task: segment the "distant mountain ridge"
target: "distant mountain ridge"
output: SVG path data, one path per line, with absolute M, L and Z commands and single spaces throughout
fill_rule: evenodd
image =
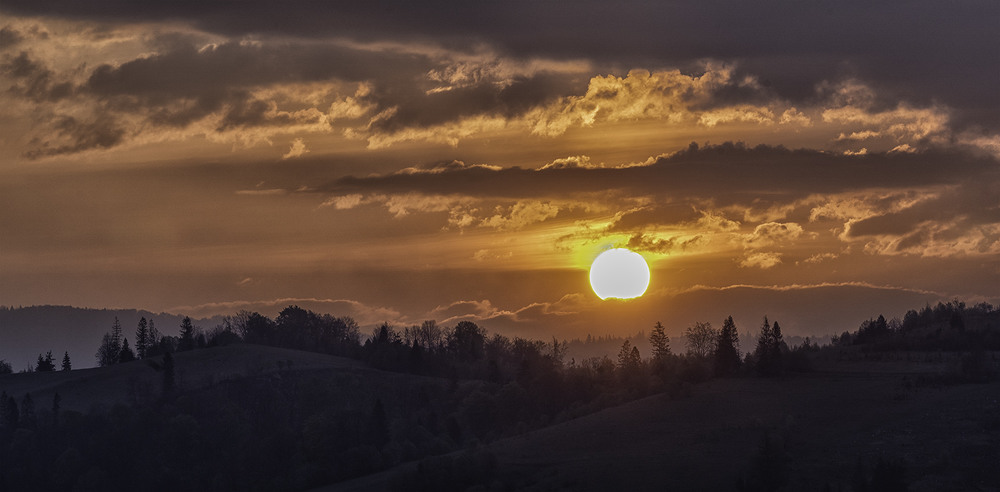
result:
M 42 305 L 25 307 L 0 306 L 0 358 L 12 364 L 15 372 L 34 365 L 38 355 L 51 350 L 57 363 L 61 361 L 64 352 L 69 352 L 74 369 L 96 366 L 95 355 L 103 334 L 110 331 L 115 318 L 119 320 L 124 336 L 134 343 L 135 330 L 140 318 L 144 317 L 153 321 L 157 330 L 164 335 L 177 335 L 184 314 L 160 313 L 134 309 L 100 309 L 65 306 Z M 195 326 L 207 331 L 223 321 L 221 315 L 208 318 L 191 319 Z

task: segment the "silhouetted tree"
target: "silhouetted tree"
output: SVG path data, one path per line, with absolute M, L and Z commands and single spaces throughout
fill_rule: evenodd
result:
M 102 341 L 96 354 L 95 355 L 97 362 L 100 367 L 110 366 L 117 362 L 117 356 L 120 352 L 120 348 L 116 353 L 114 350 L 114 345 L 110 333 L 105 333 L 102 338 Z
M 249 312 L 244 310 L 239 312 L 234 320 L 234 327 L 245 342 L 252 343 L 277 345 L 276 327 L 274 322 L 269 318 L 256 312 Z
M 714 366 L 716 375 L 723 376 L 729 375 L 735 373 L 740 364 L 739 345 L 737 329 L 731 315 L 724 321 L 723 326 L 718 335 L 716 344 Z
M 118 361 L 120 363 L 128 362 L 132 361 L 136 359 L 135 355 L 128 343 L 127 338 L 123 338 L 122 347 L 119 354 Z
M 660 363 L 668 358 L 671 353 L 669 343 L 669 338 L 665 333 L 663 325 L 657 320 L 650 335 L 649 340 L 651 346 L 653 362 Z
M 765 315 L 757 340 L 757 345 L 754 352 L 754 360 L 756 363 L 756 369 L 759 374 L 765 376 L 773 376 L 778 375 L 781 371 L 781 354 L 780 327 L 776 321 L 773 328 Z
M 637 347 L 633 347 L 627 338 L 623 343 L 623 344 L 618 354 L 618 367 L 623 370 L 631 370 L 638 366 L 641 362 L 641 358 Z
M 713 354 L 717 343 L 718 334 L 708 322 L 696 322 L 695 324 L 687 328 L 685 332 L 685 336 L 687 343 L 687 354 L 696 356 L 705 357 Z
M 148 323 L 145 317 L 141 317 L 138 323 L 135 336 L 135 351 L 137 358 L 144 359 L 147 355 L 147 350 L 151 343 Z
M 191 350 L 195 347 L 194 330 L 190 317 L 185 316 L 180 326 L 180 336 L 177 349 L 179 351 L 187 351 Z
M 64 354 L 61 367 L 62 371 L 70 371 L 72 367 L 71 366 L 70 355 L 69 357 L 68 351 L 65 351 Z
M 120 351 L 121 347 L 122 335 L 122 330 L 121 325 L 117 317 L 115 317 L 111 331 L 111 339 L 112 347 L 113 354 L 117 355 Z
M 448 347 L 451 352 L 461 358 L 475 360 L 483 359 L 485 340 L 485 332 L 478 325 L 473 322 L 465 320 L 458 323 L 448 338 Z
M 54 362 L 51 350 L 47 352 L 45 358 L 40 353 L 38 356 L 37 362 L 35 370 L 39 372 L 50 372 L 55 370 Z
M 148 322 L 148 331 L 147 340 L 146 357 L 157 355 L 159 354 L 155 353 L 159 348 L 161 341 L 161 335 L 155 327 L 154 320 L 150 319 Z
M 164 353 L 162 361 L 163 382 L 162 386 L 163 392 L 166 395 L 170 394 L 173 390 L 175 386 L 175 370 L 173 357 L 169 351 Z
M 106 334 L 102 337 L 102 341 L 96 354 L 95 355 L 99 366 L 103 367 L 112 365 L 118 362 L 121 351 L 121 344 L 122 338 L 120 321 L 115 317 L 111 332 Z
M 437 350 L 443 343 L 443 335 L 441 329 L 434 320 L 425 320 L 416 331 L 415 338 L 418 343 L 426 349 L 431 350 Z
M 5 360 L 0 359 L 0 375 L 9 374 L 13 373 L 13 368 L 11 364 Z

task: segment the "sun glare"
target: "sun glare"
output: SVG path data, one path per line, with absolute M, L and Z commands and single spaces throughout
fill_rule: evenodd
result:
M 642 256 L 627 249 L 618 248 L 608 250 L 600 254 L 593 262 L 590 269 L 590 283 L 595 294 L 602 299 L 614 298 L 627 299 L 639 297 L 646 291 L 650 280 L 650 272 L 647 264 Z

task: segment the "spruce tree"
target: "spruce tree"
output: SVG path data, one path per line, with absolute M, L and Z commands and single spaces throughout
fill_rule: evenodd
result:
M 120 363 L 129 362 L 135 360 L 135 355 L 128 343 L 127 338 L 123 338 L 122 347 L 119 354 L 118 361 Z
M 774 337 L 771 325 L 767 317 L 765 316 L 758 336 L 756 349 L 753 354 L 757 364 L 756 370 L 762 375 L 771 375 L 772 371 Z
M 67 350 L 65 353 L 64 351 L 64 356 L 62 362 L 62 371 L 70 371 L 71 369 L 71 363 L 70 358 Z
M 148 329 L 146 353 L 145 352 L 146 357 L 151 357 L 160 353 L 160 347 L 161 337 L 155 326 L 153 318 L 148 320 Z
M 663 325 L 658 321 L 654 326 L 654 328 L 649 338 L 652 349 L 652 356 L 654 361 L 659 363 L 665 360 L 670 355 L 669 338 L 665 333 Z
M 630 367 L 631 355 L 631 342 L 626 338 L 618 355 L 618 364 L 619 368 L 624 369 Z
M 115 317 L 112 328 L 111 333 L 111 346 L 110 348 L 113 355 L 116 356 L 120 353 L 121 349 L 122 337 L 122 330 L 121 325 L 117 317 Z
M 182 321 L 180 328 L 180 338 L 178 344 L 178 351 L 186 351 L 191 350 L 195 347 L 194 330 L 191 319 L 189 317 L 185 317 Z
M 135 336 L 135 348 L 136 356 L 140 359 L 144 359 L 146 356 L 148 347 L 150 343 L 149 336 L 149 330 L 147 321 L 145 317 L 141 317 L 138 323 Z
M 735 373 L 740 364 L 739 345 L 737 329 L 731 315 L 724 322 L 717 339 L 715 354 L 715 375 L 724 376 Z
M 95 356 L 100 367 L 104 367 L 116 364 L 120 353 L 120 348 L 116 351 L 114 348 L 114 344 L 110 333 L 105 333 L 102 338 L 102 341 Z

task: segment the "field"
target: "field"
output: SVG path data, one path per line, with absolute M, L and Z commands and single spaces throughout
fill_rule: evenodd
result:
M 880 360 L 815 360 L 815 371 L 771 379 L 748 376 L 716 379 L 617 405 L 574 419 L 563 416 L 550 425 L 515 436 L 471 445 L 442 457 L 406 458 L 374 467 L 383 470 L 314 490 L 326 492 L 439 489 L 410 483 L 449 461 L 461 468 L 460 456 L 485 456 L 490 465 L 477 479 L 450 490 L 631 490 L 740 490 L 758 490 L 761 482 L 782 485 L 781 490 L 858 490 L 860 481 L 871 482 L 879 473 L 907 486 L 910 491 L 1000 490 L 1000 386 L 1000 382 L 960 383 L 941 376 L 954 370 L 955 356 L 880 356 Z M 424 421 L 430 406 L 437 415 L 461 415 L 461 403 L 482 384 L 375 370 L 356 360 L 283 348 L 239 344 L 176 354 L 177 382 L 192 409 L 211 401 L 235 387 L 279 388 L 316 388 L 335 398 L 327 401 L 329 415 L 365 416 L 374 400 L 382 400 L 394 435 L 411 434 L 401 427 Z M 91 414 L 104 413 L 117 404 L 133 405 L 156 404 L 162 372 L 155 359 L 100 368 L 60 372 L 14 374 L 0 378 L 0 390 L 16 396 L 28 393 L 44 409 L 58 391 L 62 409 Z M 451 451 L 438 436 L 413 441 L 423 456 Z M 190 411 L 207 423 L 210 408 Z M 998 354 L 986 354 L 994 362 Z
M 663 393 L 512 438 L 497 441 L 483 448 L 497 456 L 497 481 L 532 490 L 737 490 L 737 481 L 755 474 L 764 435 L 769 436 L 780 450 L 777 462 L 787 480 L 784 490 L 851 490 L 860 465 L 869 476 L 880 458 L 901 463 L 910 491 L 1000 490 L 1000 383 L 939 385 L 921 383 L 931 367 L 924 365 L 909 373 L 905 363 L 843 363 L 841 372 L 821 372 L 778 380 L 747 378 L 715 380 L 692 387 L 690 396 L 671 398 Z M 393 476 L 415 468 L 414 464 L 322 490 L 327 492 L 374 490 L 387 487 Z

